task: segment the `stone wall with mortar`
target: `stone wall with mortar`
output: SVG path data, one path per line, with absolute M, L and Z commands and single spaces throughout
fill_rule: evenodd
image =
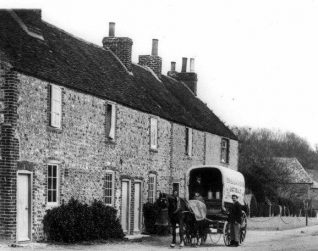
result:
M 148 195 L 148 179 L 150 173 L 155 173 L 157 177 L 157 191 L 168 193 L 172 191 L 171 182 L 180 182 L 180 195 L 184 196 L 184 173 L 190 166 L 206 164 L 220 164 L 220 147 L 221 137 L 199 131 L 193 130 L 192 156 L 188 156 L 185 149 L 186 127 L 143 112 L 137 111 L 116 103 L 116 120 L 115 141 L 110 141 L 106 138 L 105 127 L 106 119 L 105 112 L 108 101 L 83 93 L 62 87 L 62 129 L 50 128 L 50 83 L 28 76 L 21 74 L 6 72 L 1 75 L 1 90 L 5 90 L 4 104 L 6 108 L 1 126 L 1 155 L 6 156 L 5 160 L 0 160 L 1 167 L 0 201 L 7 201 L 4 196 L 12 196 L 9 204 L 2 203 L 0 207 L 2 216 L 0 234 L 14 240 L 16 228 L 16 170 L 27 170 L 32 172 L 32 235 L 35 240 L 43 239 L 42 220 L 48 207 L 47 202 L 47 164 L 52 163 L 57 163 L 59 167 L 59 203 L 66 202 L 72 197 L 87 203 L 91 202 L 95 199 L 104 200 L 104 181 L 106 170 L 114 170 L 115 180 L 114 203 L 120 217 L 121 193 L 121 179 L 129 179 L 131 184 L 130 191 L 131 195 L 130 204 L 130 233 L 133 233 L 134 219 L 134 182 L 141 181 L 143 189 L 141 203 L 146 203 Z M 150 117 L 158 118 L 158 148 L 154 150 L 150 149 Z M 237 168 L 237 141 L 230 141 L 230 162 L 228 167 Z M 12 195 L 7 193 L 8 188 Z
M 133 185 L 135 179 L 143 181 L 143 190 L 142 203 L 147 202 L 148 176 L 151 171 L 157 174 L 157 189 L 166 193 L 170 179 L 171 123 L 158 117 L 158 149 L 154 151 L 150 149 L 150 135 L 149 124 L 151 115 L 144 113 L 116 104 L 116 123 L 115 140 L 111 142 L 106 140 L 105 129 L 105 113 L 107 101 L 62 87 L 62 129 L 56 129 L 49 126 L 49 97 L 50 83 L 20 74 L 18 110 L 19 119 L 18 124 L 18 131 L 20 155 L 19 162 L 30 163 L 29 168 L 33 173 L 33 237 L 40 240 L 43 234 L 41 222 L 47 206 L 47 164 L 53 161 L 59 163 L 60 179 L 60 203 L 68 201 L 72 197 L 79 199 L 84 202 L 89 203 L 95 199 L 103 199 L 104 193 L 103 189 L 105 172 L 110 169 L 115 171 L 115 205 L 118 210 L 121 202 L 120 178 L 127 178 L 131 180 L 131 193 L 134 194 Z M 132 211 L 130 223 L 133 227 L 133 213 Z M 130 207 L 132 210 L 134 201 L 132 197 Z
M 172 182 L 176 182 L 179 183 L 180 195 L 181 197 L 185 197 L 185 182 L 184 175 L 187 169 L 188 169 L 192 166 L 199 165 L 203 165 L 204 163 L 205 148 L 204 144 L 205 140 L 205 133 L 197 130 L 192 129 L 192 156 L 187 155 L 185 146 L 186 144 L 186 127 L 183 125 L 173 124 L 172 135 L 172 161 L 171 165 L 172 175 Z M 170 188 L 172 192 L 172 188 L 170 187 Z
M 238 169 L 238 142 L 234 140 L 230 140 L 229 143 L 230 144 L 229 149 L 229 163 L 222 163 L 221 160 L 221 143 L 222 137 L 208 133 L 206 133 L 206 152 L 205 161 L 206 165 L 218 165 L 228 167 L 233 169 L 236 170 Z

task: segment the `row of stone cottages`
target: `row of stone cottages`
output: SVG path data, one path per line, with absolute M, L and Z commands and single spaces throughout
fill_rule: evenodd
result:
M 132 46 L 133 42 L 129 37 L 114 37 L 114 24 L 110 23 L 109 37 L 103 38 L 103 47 L 82 40 L 42 20 L 40 10 L 0 10 L 0 17 L 0 38 L 0 125 L 1 131 L 0 146 L 1 150 L 0 167 L 0 234 L 2 238 L 21 241 L 31 239 L 36 240 L 43 237 L 42 220 L 46 210 L 73 197 L 88 203 L 97 198 L 118 209 L 123 229 L 128 234 L 139 233 L 142 228 L 142 204 L 148 201 L 154 201 L 159 191 L 171 193 L 172 189 L 179 189 L 181 196 L 184 191 L 184 171 L 193 165 L 204 164 L 215 164 L 237 169 L 238 142 L 236 137 L 204 103 L 196 96 L 197 82 L 197 74 L 193 70 L 193 60 L 191 60 L 191 70 L 187 72 L 185 58 L 181 72 L 175 72 L 175 63 L 167 76 L 161 73 L 162 60 L 158 55 L 158 40 L 153 40 L 152 54 L 139 56 L 139 64 L 131 63 Z

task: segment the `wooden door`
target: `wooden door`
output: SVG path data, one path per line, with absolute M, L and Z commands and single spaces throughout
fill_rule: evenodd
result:
M 141 213 L 140 209 L 141 199 L 141 184 L 142 183 L 138 182 L 134 184 L 134 230 L 135 232 L 139 232 L 140 230 L 140 225 Z
M 127 233 L 129 229 L 129 181 L 122 181 L 122 193 L 121 218 L 121 222 L 122 228 L 125 233 Z
M 30 234 L 31 230 L 30 226 L 31 222 L 31 196 L 30 175 L 28 174 L 18 174 L 17 187 L 17 241 L 25 241 L 30 240 Z

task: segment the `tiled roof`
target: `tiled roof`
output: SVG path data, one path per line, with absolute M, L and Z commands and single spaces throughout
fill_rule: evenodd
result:
M 276 157 L 278 158 L 274 158 L 276 162 L 280 164 L 279 166 L 280 168 L 284 168 L 289 171 L 286 175 L 288 176 L 287 178 L 288 182 L 293 183 L 306 183 L 310 184 L 314 182 L 313 181 L 309 174 L 307 172 L 297 159 L 298 158 L 280 157 Z
M 138 110 L 156 115 L 171 121 L 236 140 L 237 138 L 203 102 L 192 94 L 190 90 L 182 83 L 162 75 L 160 82 L 147 68 L 133 64 L 133 75 L 129 74 L 113 53 L 103 48 L 75 37 L 64 31 L 52 25 L 42 21 L 35 11 L 27 10 L 15 10 L 14 14 L 25 23 L 30 32 L 26 32 L 17 21 L 12 14 L 5 10 L 0 10 L 0 23 L 5 25 L 0 25 L 0 55 L 4 55 L 16 70 L 25 74 L 70 88 L 113 101 Z M 38 36 L 33 36 L 29 33 L 38 34 Z

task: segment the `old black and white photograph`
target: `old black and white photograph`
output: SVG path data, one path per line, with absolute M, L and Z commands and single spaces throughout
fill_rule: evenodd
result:
M 318 0 L 67 0 L 0 0 L 0 251 L 59 250 L 117 251 L 126 250 L 147 251 L 166 250 L 196 250 L 297 251 L 318 250 Z

